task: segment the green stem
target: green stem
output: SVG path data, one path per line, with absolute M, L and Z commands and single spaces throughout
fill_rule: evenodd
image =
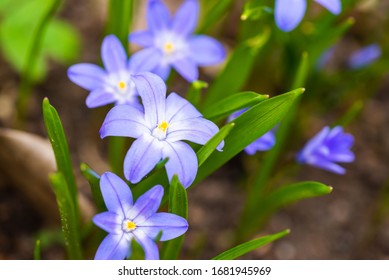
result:
M 115 34 L 125 47 L 128 43 L 128 37 L 132 20 L 133 9 L 133 5 L 134 1 L 132 0 L 110 0 L 109 3 L 108 16 L 108 20 L 106 28 L 106 34 Z
M 41 49 L 43 39 L 43 35 L 46 28 L 49 22 L 56 12 L 61 4 L 61 0 L 53 0 L 52 4 L 44 15 L 40 22 L 39 22 L 32 40 L 31 48 L 27 52 L 26 59 L 23 70 L 22 74 L 22 78 L 19 89 L 19 97 L 17 106 L 18 108 L 18 113 L 19 125 L 23 126 L 25 119 L 25 115 L 28 103 L 30 97 L 32 81 L 31 78 L 32 72 L 35 68 L 36 59 Z

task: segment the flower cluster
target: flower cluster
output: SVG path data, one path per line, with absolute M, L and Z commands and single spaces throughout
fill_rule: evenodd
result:
M 188 81 L 195 81 L 198 77 L 198 66 L 205 66 L 221 62 L 225 56 L 225 51 L 222 45 L 213 38 L 203 35 L 192 35 L 196 25 L 199 7 L 198 0 L 186 0 L 173 18 L 160 0 L 149 0 L 148 5 L 148 30 L 133 33 L 129 37 L 130 41 L 140 44 L 145 48 L 128 58 L 126 52 L 117 37 L 109 34 L 102 43 L 101 54 L 104 68 L 88 63 L 82 63 L 71 66 L 68 70 L 69 79 L 90 92 L 86 100 L 86 106 L 93 108 L 113 103 L 114 107 L 108 113 L 100 130 L 100 137 L 119 136 L 135 138 L 124 160 L 124 173 L 127 180 L 134 184 L 140 182 L 156 165 L 159 161 L 168 159 L 165 165 L 170 182 L 175 174 L 185 188 L 189 187 L 193 182 L 197 174 L 198 162 L 196 154 L 186 141 L 203 145 L 219 131 L 218 127 L 210 121 L 205 119 L 194 106 L 176 93 L 172 93 L 166 98 L 166 86 L 162 78 L 166 79 L 172 67 Z M 123 259 L 131 255 L 131 243 L 133 239 L 142 246 L 146 259 L 159 259 L 159 254 L 155 239 L 161 233 L 160 241 L 168 240 L 183 234 L 188 228 L 187 220 L 169 213 L 156 213 L 160 205 L 163 194 L 163 187 L 158 185 L 146 192 L 134 203 L 131 191 L 127 184 L 114 174 L 107 172 L 102 175 L 100 181 L 101 191 L 108 211 L 96 215 L 93 220 L 95 224 L 109 233 L 97 250 L 95 259 Z M 216 148 L 221 151 L 223 142 Z

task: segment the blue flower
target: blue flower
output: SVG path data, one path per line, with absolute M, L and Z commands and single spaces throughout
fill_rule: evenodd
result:
M 355 69 L 361 68 L 370 64 L 380 58 L 381 54 L 381 49 L 379 45 L 377 44 L 372 44 L 353 53 L 349 59 L 348 64 L 350 68 Z
M 244 150 L 247 154 L 252 155 L 259 151 L 265 151 L 269 150 L 275 145 L 276 141 L 275 135 L 274 133 L 274 129 L 272 129 L 253 142 L 247 146 Z M 227 120 L 229 122 L 236 118 L 249 109 L 247 108 L 237 111 L 229 116 Z
M 105 69 L 94 64 L 86 63 L 82 63 L 71 66 L 68 70 L 68 76 L 72 82 L 90 91 L 85 103 L 90 109 L 112 103 L 119 104 L 139 104 L 137 92 L 134 84 L 131 78 L 132 74 L 137 73 L 144 65 L 135 64 L 138 62 L 132 60 L 128 61 L 127 55 L 123 47 L 118 38 L 113 35 L 108 35 L 103 40 L 101 52 L 102 59 Z
M 124 166 L 125 177 L 132 183 L 137 183 L 154 168 L 161 159 L 169 158 L 165 166 L 170 181 L 175 173 L 186 188 L 193 182 L 197 174 L 198 162 L 194 151 L 184 140 L 203 145 L 218 131 L 218 127 L 212 122 L 203 118 L 196 108 L 187 101 L 175 93 L 171 93 L 166 99 L 166 86 L 162 79 L 150 72 L 132 76 L 143 104 L 144 111 L 130 105 L 120 105 L 113 107 L 106 117 L 100 131 L 101 138 L 108 136 L 122 136 L 136 138 L 125 157 Z M 222 142 L 217 149 L 221 149 L 224 143 Z
M 131 243 L 133 239 L 140 244 L 144 251 L 145 255 L 145 259 L 159 259 L 159 255 L 158 248 L 154 240 L 158 236 L 162 233 L 160 237 L 160 241 L 166 241 L 177 237 L 185 233 L 189 227 L 187 221 L 183 218 L 174 214 L 161 212 L 162 213 L 156 213 L 160 205 L 163 194 L 163 187 L 159 185 L 154 187 L 139 197 L 135 203 L 133 201 L 132 193 L 129 187 L 121 178 L 110 172 L 106 172 L 101 176 L 100 185 L 102 194 L 108 211 L 98 214 L 93 217 L 93 222 L 98 226 L 109 233 L 107 237 L 101 243 L 95 255 L 95 259 L 101 259 L 123 260 L 131 255 Z
M 306 11 L 307 5 L 306 0 L 276 0 L 275 7 L 275 20 L 278 27 L 284 32 L 288 32 L 294 29 L 301 21 Z M 341 0 L 316 0 L 314 1 L 320 4 L 327 9 L 333 14 L 339 14 L 341 11 Z
M 183 77 L 190 82 L 198 79 L 198 66 L 205 66 L 220 63 L 226 56 L 224 47 L 217 40 L 205 35 L 192 35 L 196 27 L 199 10 L 199 5 L 197 0 L 186 0 L 179 8 L 174 16 L 171 16 L 167 8 L 161 0 L 149 0 L 147 8 L 147 16 L 148 30 L 135 32 L 129 35 L 130 41 L 144 47 L 144 49 L 133 54 L 133 59 L 141 64 L 145 64 L 143 70 L 152 72 L 166 80 L 170 72 L 172 67 Z
M 354 153 L 350 150 L 354 142 L 354 137 L 350 134 L 344 133 L 342 126 L 337 126 L 333 128 L 325 127 L 309 141 L 301 151 L 297 154 L 297 161 L 302 164 L 307 164 L 339 174 L 345 174 L 345 169 L 335 162 L 353 162 L 355 157 Z

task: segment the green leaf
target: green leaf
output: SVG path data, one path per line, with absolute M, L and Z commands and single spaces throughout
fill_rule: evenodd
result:
M 214 3 L 211 7 L 209 4 L 210 0 L 206 0 L 204 6 L 205 7 L 209 7 L 207 11 L 206 10 L 205 15 L 206 16 L 202 17 L 202 21 L 199 26 L 197 33 L 201 34 L 203 33 L 212 26 L 226 14 L 229 8 L 232 4 L 233 2 L 232 0 L 214 1 Z
M 250 91 L 243 92 L 237 93 L 222 100 L 206 108 L 202 112 L 205 118 L 213 121 L 217 121 L 240 109 L 246 108 L 255 105 L 264 100 L 268 99 L 270 97 L 267 95 L 263 95 Z
M 196 154 L 198 159 L 198 166 L 201 166 L 216 149 L 217 147 L 223 140 L 228 135 L 235 125 L 235 123 L 228 123 L 223 127 L 204 145 L 198 150 Z
M 270 36 L 270 29 L 264 29 L 263 33 L 244 41 L 237 46 L 223 71 L 210 87 L 205 97 L 203 109 L 205 110 L 216 102 L 233 94 L 240 91 L 251 74 L 255 59 L 260 50 L 264 47 Z
M 79 223 L 78 216 L 75 211 L 76 207 L 72 198 L 72 195 L 70 191 L 65 178 L 61 172 L 57 172 L 50 175 L 50 181 L 53 187 L 55 193 L 60 215 L 61 219 L 62 229 L 63 235 L 64 233 L 65 244 L 69 259 L 82 259 L 82 255 L 80 246 L 80 242 Z
M 98 211 L 98 212 L 102 212 L 107 210 L 103 198 L 100 187 L 100 176 L 92 169 L 85 163 L 81 163 L 80 168 L 81 173 L 88 182 L 91 188 L 91 192 Z
M 63 175 L 66 181 L 66 185 L 69 187 L 69 191 L 70 197 L 75 208 L 75 212 L 78 217 L 79 212 L 77 196 L 77 188 L 73 171 L 72 163 L 69 150 L 68 145 L 61 121 L 57 112 L 55 108 L 52 106 L 46 97 L 43 101 L 42 107 L 44 120 L 49 139 L 51 143 L 54 153 L 56 159 L 57 167 L 58 171 Z
M 293 104 L 296 99 L 305 91 L 301 88 L 266 100 L 253 107 L 234 119 L 235 126 L 232 132 L 226 137 L 223 152 L 215 152 L 202 165 L 199 169 L 196 182 L 200 181 L 220 167 L 254 141 L 271 129 L 281 121 Z
M 282 231 L 275 234 L 269 235 L 255 239 L 239 245 L 220 254 L 212 259 L 213 260 L 231 260 L 235 259 L 256 249 L 268 244 L 285 236 L 289 234 L 290 230 L 288 229 L 283 231 Z
M 188 220 L 188 202 L 187 193 L 185 189 L 181 184 L 178 179 L 177 175 L 174 175 L 172 181 L 170 185 L 169 194 L 169 212 L 180 216 Z M 166 242 L 165 241 L 161 255 L 162 259 L 169 260 L 173 260 L 178 258 L 183 242 L 185 235 L 182 235 L 174 239 Z
M 117 36 L 124 46 L 128 46 L 128 36 L 130 29 L 131 21 L 132 23 L 133 8 L 134 0 L 109 0 L 108 16 L 108 20 L 106 28 L 106 34 L 114 34 Z

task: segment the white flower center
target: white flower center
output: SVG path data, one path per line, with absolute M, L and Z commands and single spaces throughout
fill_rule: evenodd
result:
M 134 231 L 137 227 L 135 223 L 132 221 L 128 219 L 127 219 L 123 221 L 122 226 L 122 230 L 127 233 Z
M 167 130 L 169 126 L 169 125 L 166 121 L 162 121 L 161 123 L 157 125 L 157 127 L 153 129 L 152 134 L 155 137 L 160 140 L 165 140 L 166 138 Z

